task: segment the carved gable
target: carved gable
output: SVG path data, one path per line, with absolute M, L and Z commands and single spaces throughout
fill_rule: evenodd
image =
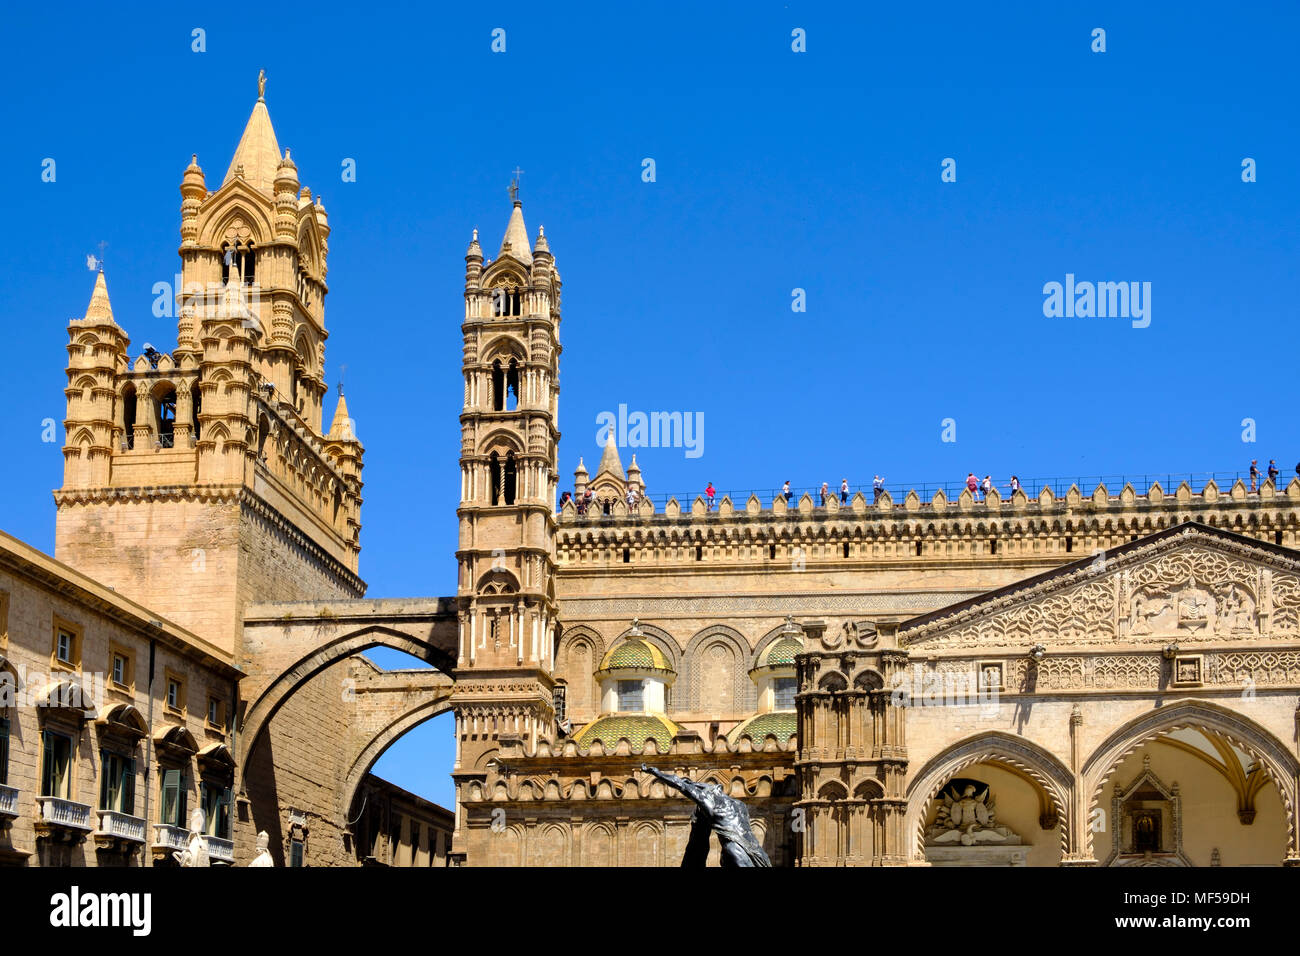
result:
M 899 645 L 934 647 L 1009 647 L 1138 644 L 1164 645 L 1295 638 L 1300 635 L 1300 556 L 1296 552 L 1198 524 L 1188 523 L 966 602 L 903 623 L 899 630 Z

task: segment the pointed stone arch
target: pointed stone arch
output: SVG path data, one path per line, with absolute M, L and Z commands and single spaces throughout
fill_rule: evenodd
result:
M 728 679 L 733 709 L 745 714 L 752 713 L 757 707 L 757 688 L 747 675 L 753 664 L 753 653 L 746 638 L 734 628 L 721 624 L 711 624 L 700 630 L 689 641 L 683 655 L 685 670 L 682 691 L 675 695 L 675 704 L 679 710 L 703 713 L 707 710 L 703 703 L 706 697 L 703 686 L 707 662 L 705 658 L 715 645 L 723 645 L 728 648 L 731 655 L 730 673 Z
M 1026 738 L 1001 731 L 989 731 L 959 741 L 930 759 L 917 771 L 907 789 L 907 807 L 903 824 L 904 854 L 908 863 L 924 860 L 923 850 L 924 832 L 930 803 L 949 779 L 968 767 L 982 763 L 993 764 L 1030 782 L 1038 792 L 1041 805 L 1055 815 L 1060 827 L 1062 858 L 1070 855 L 1073 814 L 1074 776 L 1064 762 L 1049 750 Z
M 1300 762 L 1288 747 L 1265 727 L 1246 715 L 1214 702 L 1189 698 L 1173 702 L 1134 717 L 1111 733 L 1084 762 L 1080 777 L 1083 796 L 1086 800 L 1085 812 L 1090 814 L 1103 793 L 1104 788 L 1125 758 L 1144 744 L 1178 729 L 1212 730 L 1256 759 L 1276 788 L 1283 807 L 1287 830 L 1285 860 L 1288 865 L 1300 865 L 1300 828 L 1297 824 L 1297 782 L 1300 778 Z M 1092 833 L 1085 832 L 1088 855 L 1092 853 Z

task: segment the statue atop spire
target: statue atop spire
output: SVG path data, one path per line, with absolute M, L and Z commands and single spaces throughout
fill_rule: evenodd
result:
M 264 69 L 260 69 L 258 79 L 258 101 L 260 102 L 264 101 L 266 82 L 266 74 Z
M 514 177 L 508 189 L 512 202 L 518 204 L 518 193 L 519 177 L 525 172 L 517 166 L 514 172 Z

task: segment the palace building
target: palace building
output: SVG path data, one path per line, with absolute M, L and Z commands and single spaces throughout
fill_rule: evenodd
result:
M 543 228 L 531 232 L 516 193 L 495 255 L 486 258 L 476 230 L 466 252 L 461 364 L 461 424 L 458 546 L 445 565 L 446 596 L 369 600 L 360 573 L 363 446 L 343 395 L 328 417 L 325 367 L 328 217 L 279 146 L 261 90 L 224 178 L 210 183 L 196 159 L 183 171 L 177 345 L 170 353 L 134 354 L 99 274 L 85 316 L 68 323 L 66 444 L 54 558 L 0 537 L 0 862 L 34 865 L 166 865 L 187 836 L 186 811 L 201 808 L 213 858 L 245 865 L 265 830 L 277 865 L 676 866 L 683 857 L 693 806 L 641 769 L 643 764 L 720 787 L 746 803 L 755 833 L 775 866 L 910 865 L 1300 865 L 1300 484 L 1040 488 L 1035 495 L 829 499 L 653 500 L 635 456 L 626 467 L 613 434 L 592 475 L 580 458 L 560 508 L 561 272 Z M 454 714 L 456 807 L 447 811 L 372 776 L 374 761 L 405 732 L 442 713 Z M 362 654 L 383 646 L 423 659 L 431 668 L 385 671 Z

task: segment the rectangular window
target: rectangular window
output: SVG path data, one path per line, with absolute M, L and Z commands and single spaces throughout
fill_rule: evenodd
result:
M 565 720 L 566 714 L 566 686 L 562 684 L 558 684 L 553 690 L 553 703 L 556 721 L 561 722 Z
M 8 775 L 10 722 L 8 717 L 0 717 L 0 786 L 8 785 Z
M 230 789 L 203 781 L 200 794 L 201 806 L 204 814 L 206 835 L 214 836 L 226 840 L 230 839 L 230 825 L 229 810 L 231 793 Z
M 174 710 L 179 709 L 180 693 L 180 686 L 178 681 L 169 679 L 167 682 L 167 707 Z
M 47 796 L 70 800 L 72 740 L 69 736 L 46 730 L 43 735 L 43 754 L 41 796 Z
M 121 686 L 125 686 L 127 682 L 127 671 L 126 660 L 122 655 L 114 654 L 112 662 L 112 679 L 115 684 Z
M 797 682 L 796 678 L 783 677 L 774 679 L 775 702 L 774 709 L 778 711 L 788 711 L 795 710 L 795 696 L 797 689 Z
M 187 807 L 187 788 L 184 772 L 180 769 L 162 770 L 161 817 L 160 823 L 181 827 L 186 825 Z
M 73 646 L 75 637 L 68 631 L 61 628 L 57 630 L 56 658 L 60 663 L 71 664 L 73 661 Z
M 290 867 L 298 868 L 303 867 L 303 842 L 298 839 L 291 840 L 290 855 Z
M 643 711 L 644 705 L 643 680 L 620 680 L 617 687 L 618 701 L 618 707 L 619 711 L 636 712 Z
M 135 803 L 134 794 L 135 760 L 110 751 L 101 751 L 101 777 L 100 810 L 110 810 L 133 815 Z
M 207 722 L 209 726 L 219 729 L 223 729 L 224 711 L 223 703 L 219 698 L 213 697 L 208 697 Z

